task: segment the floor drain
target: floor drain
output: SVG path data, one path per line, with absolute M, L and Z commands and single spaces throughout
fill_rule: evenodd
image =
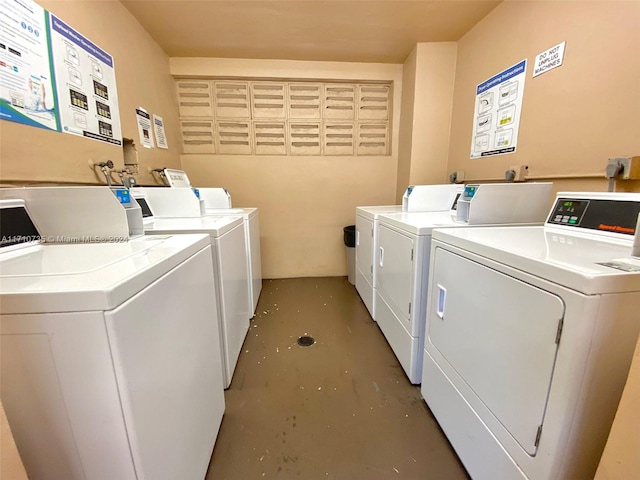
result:
M 304 335 L 298 338 L 297 343 L 301 346 L 310 346 L 314 344 L 315 343 L 315 339 L 313 337 Z

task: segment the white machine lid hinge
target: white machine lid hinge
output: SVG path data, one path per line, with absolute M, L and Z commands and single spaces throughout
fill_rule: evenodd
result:
M 542 426 L 541 424 L 538 428 L 534 444 L 535 447 L 538 447 L 539 445 L 540 440 L 542 431 Z
M 374 231 L 375 230 L 371 229 L 371 237 L 375 236 L 374 235 Z
M 411 302 L 409 302 L 409 306 L 408 310 L 409 316 L 411 313 L 411 309 L 412 305 Z
M 557 329 L 557 335 L 556 333 L 555 343 L 558 344 L 559 344 L 563 328 L 563 319 L 562 317 L 559 321 Z
M 411 252 L 411 261 L 413 261 L 414 257 L 414 250 L 412 247 Z

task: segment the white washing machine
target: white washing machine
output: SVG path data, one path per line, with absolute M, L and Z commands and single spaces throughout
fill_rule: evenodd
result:
M 257 208 L 231 208 L 227 209 L 211 208 L 205 208 L 206 216 L 213 217 L 235 215 L 242 216 L 245 233 L 245 246 L 247 257 L 247 275 L 250 280 L 249 285 L 249 297 L 251 317 L 255 316 L 257 305 L 262 287 L 261 253 L 260 244 L 260 234 L 259 213 Z
M 640 194 L 560 192 L 544 226 L 501 228 L 435 230 L 431 250 L 432 263 L 429 279 L 422 395 L 472 478 L 479 480 L 509 480 L 586 479 L 594 476 L 625 383 L 640 327 L 640 259 L 631 257 L 633 237 L 640 208 Z
M 153 212 L 155 217 L 188 217 L 240 215 L 244 221 L 246 254 L 247 262 L 246 269 L 247 275 L 250 280 L 247 291 L 248 301 L 251 306 L 250 317 L 254 317 L 262 285 L 259 213 L 257 208 L 227 208 L 226 205 L 231 205 L 231 199 L 227 191 L 222 188 L 195 188 L 178 186 L 173 188 L 158 188 L 140 187 L 133 190 L 136 197 L 144 195 Z M 171 177 L 182 178 L 178 173 L 170 173 Z M 184 185 L 188 183 L 188 179 L 183 180 Z
M 76 187 L 77 202 L 60 211 L 64 195 L 52 188 L 30 189 L 7 189 L 0 194 L 1 198 L 26 197 L 27 209 L 33 202 L 32 221 L 22 200 L 0 200 L 2 243 L 0 247 L 0 315 L 1 395 L 3 404 L 29 478 L 52 480 L 204 479 L 224 411 L 219 339 L 216 326 L 209 320 L 216 301 L 209 293 L 213 284 L 211 248 L 205 235 L 123 238 L 127 231 L 126 214 L 112 193 L 103 187 Z M 75 216 L 85 237 L 71 234 L 66 241 L 101 243 L 53 244 L 34 241 L 39 233 L 46 241 L 57 241 L 56 217 L 63 223 L 84 210 L 87 216 Z M 93 201 L 96 192 L 108 205 Z
M 404 211 L 448 211 L 454 207 L 458 196 L 463 192 L 463 185 L 424 185 L 422 186 L 409 186 L 405 192 L 402 205 L 376 206 L 362 206 L 356 208 L 356 243 L 355 248 L 356 270 L 356 288 L 373 320 L 376 320 L 374 296 L 376 271 L 373 267 L 375 254 L 378 247 L 377 233 L 379 214 L 394 213 Z
M 250 306 L 248 302 L 247 292 L 249 283 L 246 271 L 247 260 L 245 245 L 245 234 L 242 217 L 237 216 L 224 216 L 220 217 L 182 218 L 158 218 L 144 226 L 146 235 L 157 235 L 195 233 L 205 233 L 209 235 L 213 256 L 213 270 L 216 281 L 214 291 L 218 307 L 217 314 L 222 346 L 221 352 L 225 389 L 230 386 L 239 355 L 250 325 Z
M 257 305 L 262 287 L 261 253 L 260 244 L 260 235 L 259 214 L 257 208 L 232 208 L 232 203 L 230 194 L 226 189 L 218 187 L 214 188 L 203 187 L 198 189 L 199 198 L 204 202 L 205 208 L 205 215 L 209 216 L 232 215 L 240 215 L 243 217 L 245 230 L 246 248 L 248 257 L 248 276 L 250 279 L 250 288 L 249 292 L 252 317 L 255 316 Z
M 424 344 L 424 319 L 431 238 L 434 228 L 453 226 L 504 224 L 517 225 L 543 223 L 550 204 L 552 184 L 548 183 L 498 184 L 467 185 L 457 204 L 457 209 L 450 212 L 402 213 L 380 214 L 378 229 L 378 243 L 374 265 L 376 280 L 374 307 L 377 322 L 412 384 L 419 384 L 422 377 L 422 352 Z M 465 212 L 464 218 L 457 219 L 461 209 Z
M 222 347 L 221 351 L 224 385 L 224 389 L 230 386 L 235 368 L 250 324 L 250 306 L 247 294 L 249 283 L 246 270 L 247 260 L 245 245 L 245 232 L 242 216 L 212 216 L 185 218 L 155 218 L 153 208 L 146 200 L 145 195 L 137 191 L 134 195 L 144 213 L 144 231 L 146 235 L 186 234 L 203 233 L 209 235 L 213 258 L 212 270 L 216 281 L 212 292 L 216 299 L 217 311 L 214 316 L 219 329 Z

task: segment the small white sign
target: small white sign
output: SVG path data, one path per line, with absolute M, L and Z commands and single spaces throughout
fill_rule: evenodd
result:
M 146 148 L 153 148 L 154 146 L 152 132 L 151 118 L 147 111 L 141 107 L 137 107 L 136 110 L 136 115 L 139 133 L 140 141 L 141 145 Z
M 538 54 L 535 59 L 533 71 L 533 77 L 537 76 L 558 67 L 562 66 L 566 41 L 563 42 L 551 48 L 545 52 Z
M 157 115 L 153 114 L 153 122 L 154 130 L 156 141 L 158 148 L 168 149 L 168 144 L 166 138 L 164 127 L 163 118 Z

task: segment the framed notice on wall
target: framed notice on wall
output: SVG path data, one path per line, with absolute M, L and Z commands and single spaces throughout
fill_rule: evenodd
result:
M 517 64 L 497 74 L 477 86 L 474 113 L 470 159 L 512 153 L 516 151 L 526 71 L 526 59 Z
M 32 0 L 0 0 L 0 119 L 76 135 L 116 145 L 122 145 L 122 138 L 113 58 L 98 46 L 51 13 L 45 10 Z

